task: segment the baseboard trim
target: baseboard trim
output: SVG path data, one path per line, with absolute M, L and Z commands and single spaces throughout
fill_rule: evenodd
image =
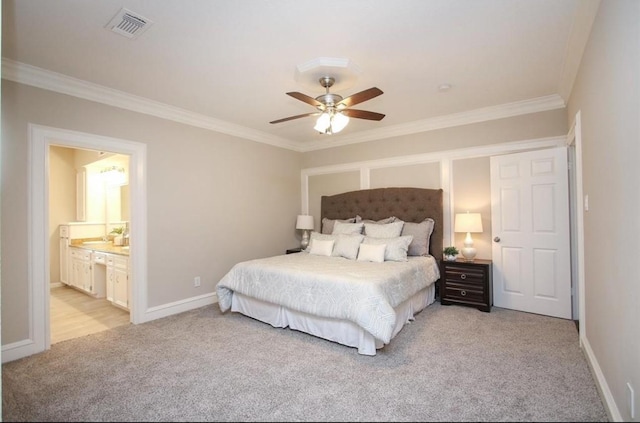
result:
M 216 303 L 217 301 L 217 295 L 214 293 L 209 293 L 198 296 L 162 305 L 149 308 L 144 312 L 142 323 L 177 314 L 205 306 Z
M 13 343 L 2 346 L 2 363 L 13 361 L 35 354 L 39 352 L 36 347 L 36 343 L 31 339 L 27 339 L 19 341 Z
M 616 404 L 605 377 L 586 336 L 583 336 L 581 340 L 581 345 L 587 359 L 588 364 L 596 383 L 596 386 L 599 392 L 610 421 L 619 422 L 624 421 Z

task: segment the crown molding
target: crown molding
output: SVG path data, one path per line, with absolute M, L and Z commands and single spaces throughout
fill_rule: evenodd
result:
M 476 123 L 562 108 L 566 106 L 565 101 L 557 94 L 442 116 L 341 136 L 333 136 L 331 140 L 294 141 L 238 125 L 131 94 L 2 57 L 2 78 L 8 80 L 140 113 L 253 141 L 301 152 L 306 152 L 383 139 Z
M 131 94 L 37 67 L 2 57 L 2 78 L 12 81 L 92 101 L 189 125 L 237 137 L 288 149 L 299 151 L 299 144 L 295 142 L 207 116 Z
M 357 133 L 352 135 L 340 136 L 329 142 L 316 140 L 305 143 L 304 152 L 341 146 L 418 133 L 499 119 L 562 108 L 566 106 L 564 100 L 557 94 L 483 108 L 411 122 Z

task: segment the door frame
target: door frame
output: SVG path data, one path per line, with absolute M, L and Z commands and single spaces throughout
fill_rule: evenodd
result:
M 131 246 L 130 266 L 132 283 L 130 287 L 130 321 L 135 324 L 142 323 L 147 304 L 147 243 L 146 144 L 120 139 L 33 124 L 29 123 L 28 127 L 29 137 L 29 196 L 28 217 L 29 221 L 28 234 L 29 241 L 28 252 L 29 313 L 31 346 L 24 351 L 25 356 L 40 352 L 50 348 L 49 295 L 50 284 L 49 267 L 50 260 L 49 239 L 49 146 L 54 145 L 75 148 L 110 151 L 130 156 L 130 202 L 131 238 L 135 240 Z
M 582 347 L 585 334 L 585 290 L 584 227 L 584 213 L 585 207 L 583 187 L 582 141 L 581 118 L 581 111 L 578 109 L 573 123 L 567 135 L 567 146 L 574 149 L 575 168 L 572 171 L 574 175 L 573 182 L 576 185 L 569 188 L 576 194 L 569 200 L 576 205 L 572 209 L 570 218 L 572 228 L 575 228 L 575 249 L 571 249 L 571 259 L 576 272 L 578 300 L 578 327 L 580 344 Z

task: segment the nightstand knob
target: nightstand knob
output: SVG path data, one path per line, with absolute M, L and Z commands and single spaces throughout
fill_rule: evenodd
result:
M 462 290 L 460 294 L 463 296 L 467 296 L 465 295 L 467 294 L 465 290 Z
M 467 274 L 461 274 L 460 277 L 462 280 L 465 280 L 467 276 L 465 275 Z

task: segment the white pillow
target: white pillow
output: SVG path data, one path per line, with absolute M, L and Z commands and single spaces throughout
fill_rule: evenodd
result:
M 361 247 L 365 245 L 386 245 L 384 257 L 384 261 L 408 261 L 407 256 L 408 248 L 414 236 L 408 235 L 409 236 L 404 236 L 392 238 L 381 238 L 365 237 L 365 238 Z
M 386 244 L 364 244 L 363 242 L 360 246 L 357 258 L 357 261 L 384 262 Z
M 364 223 L 345 223 L 337 221 L 336 220 L 333 230 L 332 235 L 342 234 L 361 234 L 363 227 Z
M 309 243 L 307 249 L 304 251 L 309 252 L 315 240 L 333 240 L 333 241 L 337 240 L 337 236 L 328 234 L 322 234 L 318 232 L 313 231 L 312 233 L 311 231 Z
M 327 256 L 331 256 L 334 244 L 335 241 L 331 240 L 322 240 L 316 239 L 312 245 L 309 253 L 315 255 Z
M 357 256 L 360 245 L 364 238 L 364 236 L 359 234 L 338 234 L 337 239 L 335 243 L 332 255 L 339 257 L 343 257 L 351 260 L 355 260 Z
M 400 236 L 403 228 L 404 222 L 400 220 L 398 220 L 391 223 L 382 224 L 374 223 L 364 223 L 364 235 L 379 238 L 392 238 Z

